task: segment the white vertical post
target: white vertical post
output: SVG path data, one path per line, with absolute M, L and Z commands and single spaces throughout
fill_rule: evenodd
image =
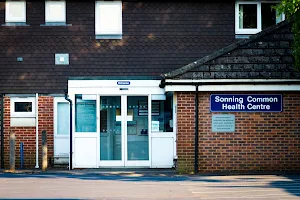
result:
M 127 108 L 128 100 L 127 102 L 128 96 L 126 95 L 121 95 L 121 131 L 121 144 L 125 145 L 123 146 L 125 147 L 121 146 L 121 147 L 123 158 L 122 157 L 123 165 L 123 166 L 127 164 L 128 160 L 128 151 L 127 147 L 128 143 L 127 140 Z M 123 151 L 124 149 L 124 153 Z
M 35 168 L 39 168 L 38 161 L 38 153 L 39 155 L 38 150 L 38 138 L 39 140 L 38 132 L 39 134 L 38 125 L 38 93 L 36 93 L 36 99 L 35 103 L 36 105 L 35 107 L 36 111 L 35 109 L 36 117 L 36 164 Z
M 152 168 L 152 95 L 150 94 L 146 97 L 148 97 L 148 146 L 149 156 L 150 168 Z
M 96 147 L 97 151 L 97 166 L 100 167 L 100 144 L 101 146 L 100 139 L 100 116 L 101 118 L 100 113 L 100 96 L 101 95 L 97 94 L 96 99 L 96 121 L 97 119 L 96 123 L 97 139 L 97 149 Z

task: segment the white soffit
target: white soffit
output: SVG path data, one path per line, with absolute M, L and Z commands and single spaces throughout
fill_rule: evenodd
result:
M 166 83 L 173 83 L 173 85 L 165 85 L 165 92 L 172 91 L 195 91 L 195 84 L 199 84 L 198 89 L 200 91 L 300 91 L 300 79 L 271 79 L 273 80 L 267 79 L 221 79 L 217 80 L 166 80 Z M 183 83 L 188 83 L 185 85 L 175 85 L 177 84 L 181 84 Z M 232 84 L 226 84 L 230 82 Z M 285 83 L 289 81 L 289 84 Z M 220 84 L 214 84 L 218 82 Z M 208 83 L 213 83 L 211 85 Z M 267 83 L 270 82 L 270 84 Z

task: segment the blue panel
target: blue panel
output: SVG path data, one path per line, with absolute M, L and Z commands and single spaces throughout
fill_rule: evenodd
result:
M 210 111 L 213 112 L 281 112 L 282 110 L 282 95 L 276 94 L 214 94 L 210 96 Z

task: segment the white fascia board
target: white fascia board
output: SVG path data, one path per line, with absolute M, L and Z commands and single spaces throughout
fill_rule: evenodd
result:
M 68 80 L 68 87 L 71 88 L 87 88 L 85 87 L 92 88 L 98 88 L 117 87 L 155 87 L 157 86 L 158 87 L 161 81 L 162 80 Z M 130 82 L 130 85 L 118 85 L 118 82 L 126 82 L 126 81 Z
M 161 81 L 159 80 L 69 80 L 68 83 L 68 93 L 71 94 L 101 94 L 114 95 L 119 94 L 117 95 L 125 94 L 129 95 L 138 94 L 144 95 L 153 94 L 164 94 L 165 92 L 164 88 L 160 88 L 159 85 Z M 118 85 L 118 81 L 123 82 L 128 82 L 131 84 L 127 85 Z
M 263 92 L 270 91 L 300 91 L 300 84 L 291 84 L 287 85 L 281 84 L 263 85 L 255 84 L 245 84 L 227 85 L 223 85 L 219 84 L 221 85 L 199 85 L 198 87 L 198 91 L 212 92 L 216 92 L 231 91 L 231 92 L 236 91 L 265 91 Z M 174 91 L 172 92 L 179 91 L 185 92 L 192 91 L 196 91 L 195 86 L 196 85 L 166 85 L 165 87 L 165 91 L 167 92 Z
M 191 83 L 191 85 L 194 83 L 220 83 L 220 85 L 223 83 L 229 82 L 244 83 L 252 83 L 269 82 L 299 82 L 300 84 L 300 79 L 209 79 L 195 80 L 185 79 L 180 80 L 166 79 L 165 82 L 176 83 Z

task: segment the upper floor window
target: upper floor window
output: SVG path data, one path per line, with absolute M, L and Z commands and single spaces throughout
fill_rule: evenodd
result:
M 265 1 L 260 2 L 256 1 L 238 1 L 236 2 L 235 11 L 235 33 L 238 34 L 253 34 L 257 33 L 266 28 L 276 24 L 284 20 L 284 15 L 278 15 L 277 11 L 276 10 L 272 8 L 272 6 L 276 6 L 277 2 L 263 2 Z
M 6 1 L 5 19 L 5 22 L 9 23 L 12 22 L 21 22 L 25 23 L 26 21 L 26 1 Z
M 50 22 L 66 23 L 66 2 L 64 1 L 46 1 L 45 4 L 45 22 L 48 23 Z
M 95 12 L 95 31 L 96 35 L 112 37 L 113 38 L 121 38 L 122 34 L 122 2 L 120 1 L 96 1 Z

